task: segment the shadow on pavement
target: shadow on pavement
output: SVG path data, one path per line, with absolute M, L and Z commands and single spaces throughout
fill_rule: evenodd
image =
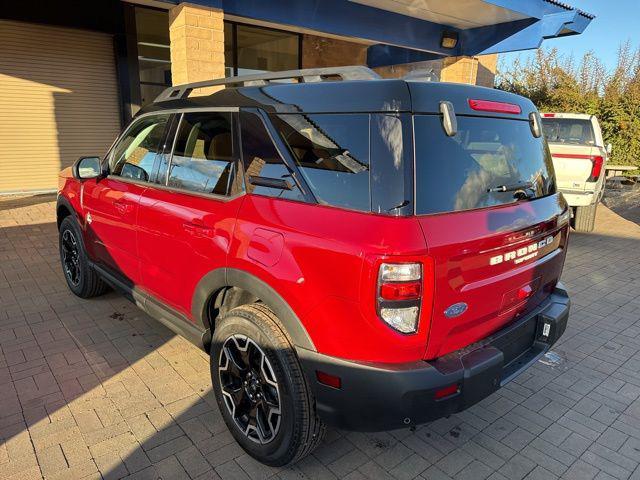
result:
M 17 196 L 5 196 L 7 197 L 0 196 L 0 211 L 4 211 L 32 206 L 55 201 L 56 197 L 56 193 L 46 193 L 44 194 L 32 195 L 27 197 Z
M 622 217 L 640 226 L 640 183 L 626 185 L 618 185 L 612 186 L 608 184 L 603 201 L 603 204 Z

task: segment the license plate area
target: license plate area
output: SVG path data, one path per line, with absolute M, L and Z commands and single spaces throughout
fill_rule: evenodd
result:
M 526 321 L 507 334 L 497 339 L 492 345 L 502 351 L 504 356 L 504 365 L 507 366 L 523 354 L 527 350 L 531 348 L 535 339 L 538 321 Z
M 504 356 L 503 372 L 500 384 L 503 386 L 514 378 L 524 369 L 533 363 L 545 351 L 545 345 L 544 338 L 548 338 L 548 330 L 544 327 L 550 325 L 545 321 L 544 316 L 536 316 L 535 320 L 528 321 L 519 326 L 516 330 L 498 340 L 494 345 L 502 351 Z

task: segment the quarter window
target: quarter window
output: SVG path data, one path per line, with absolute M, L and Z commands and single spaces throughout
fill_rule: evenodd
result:
M 282 114 L 271 117 L 293 156 L 300 171 L 319 203 L 363 211 L 371 211 L 369 153 L 369 114 Z M 399 129 L 400 141 L 403 130 Z
M 235 175 L 235 158 L 233 150 L 233 137 L 231 113 L 203 112 L 201 113 L 187 113 L 183 115 L 177 135 L 167 179 L 168 186 L 198 192 L 229 196 Z
M 168 116 L 151 116 L 142 118 L 135 123 L 118 143 L 110 160 L 110 174 L 128 178 L 143 181 L 150 181 L 163 147 L 162 145 L 168 121 Z

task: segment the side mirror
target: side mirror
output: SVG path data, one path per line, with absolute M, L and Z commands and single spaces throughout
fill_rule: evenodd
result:
M 606 151 L 608 155 L 611 155 L 612 151 L 612 144 L 610 143 L 609 142 L 606 146 Z
M 74 177 L 81 180 L 96 178 L 101 177 L 102 171 L 101 158 L 94 156 L 89 156 L 87 157 L 82 157 L 76 161 L 72 168 Z

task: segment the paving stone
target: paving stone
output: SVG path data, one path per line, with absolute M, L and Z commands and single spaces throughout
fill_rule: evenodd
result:
M 154 465 L 155 468 L 159 475 L 162 480 L 179 480 L 189 478 L 187 473 L 182 466 L 175 456 L 170 456 L 163 459 L 159 462 Z
M 629 436 L 610 427 L 602 433 L 602 435 L 598 438 L 597 443 L 598 443 L 616 451 L 622 447 L 629 437 Z
M 528 458 L 520 454 L 517 454 L 503 465 L 498 471 L 506 477 L 512 480 L 519 480 L 524 478 L 536 467 L 536 463 Z
M 448 454 L 436 464 L 439 469 L 451 476 L 455 475 L 468 465 L 473 462 L 474 458 L 463 450 L 459 449 Z
M 427 469 L 430 465 L 429 461 L 428 461 L 420 455 L 414 453 L 390 470 L 389 473 L 395 478 L 399 480 L 409 480 L 415 478 Z
M 600 471 L 599 469 L 581 460 L 577 460 L 577 461 L 573 463 L 565 473 L 562 478 L 568 480 L 593 480 Z

